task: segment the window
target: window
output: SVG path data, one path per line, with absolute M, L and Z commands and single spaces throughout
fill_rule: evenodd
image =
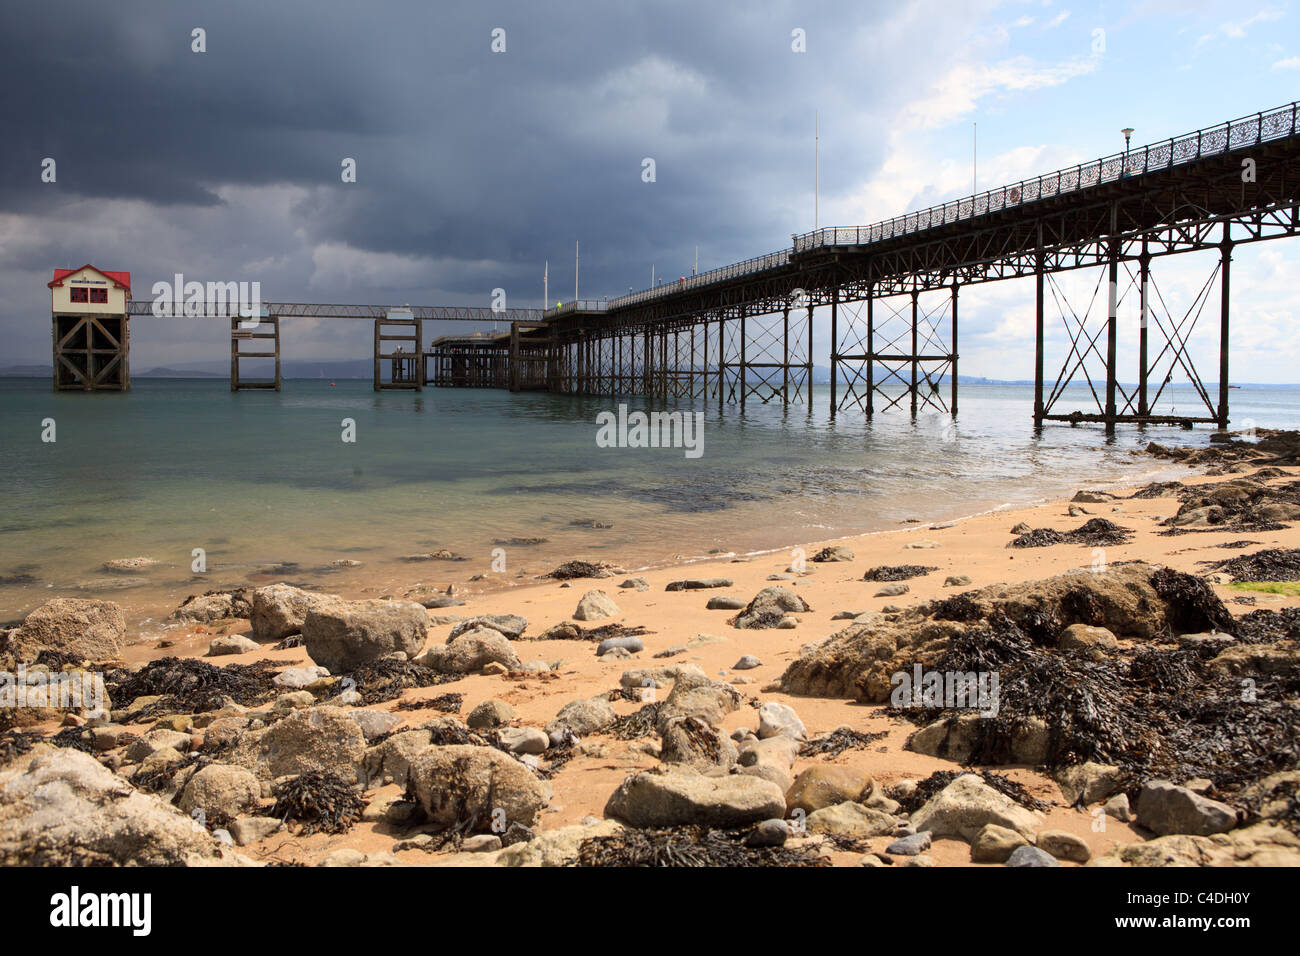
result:
M 70 291 L 70 301 L 76 303 L 83 303 L 88 302 L 88 294 L 89 290 L 85 288 L 72 288 Z
M 106 304 L 108 301 L 107 289 L 96 288 L 90 290 L 90 303 L 97 303 Z

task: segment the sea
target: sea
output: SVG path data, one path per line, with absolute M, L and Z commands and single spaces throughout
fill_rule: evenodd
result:
M 1152 480 L 1175 473 L 1169 464 L 1140 453 L 1148 442 L 1206 444 L 1211 428 L 1123 427 L 1109 438 L 1100 425 L 1032 424 L 1032 386 L 963 384 L 958 419 L 937 411 L 829 415 L 829 387 L 817 385 L 812 406 L 653 403 L 640 397 L 575 397 L 469 388 L 376 393 L 368 380 L 286 379 L 282 391 L 232 391 L 223 379 L 136 379 L 128 392 L 55 393 L 46 379 L 0 379 L 0 622 L 14 622 L 51 597 L 100 597 L 129 605 L 138 621 L 156 622 L 190 593 L 282 580 L 359 596 L 465 583 L 480 574 L 483 586 L 517 586 L 569 559 L 610 561 L 630 570 L 721 555 L 761 552 L 1033 503 L 1088 487 Z M 700 448 L 622 446 L 599 440 L 603 413 L 617 416 L 621 403 L 626 414 L 659 410 L 701 416 Z M 1244 386 L 1231 391 L 1233 427 L 1298 427 L 1300 387 Z M 1196 393 L 1175 384 L 1162 408 L 1196 415 Z M 138 573 L 108 573 L 105 562 L 138 556 L 157 562 Z M 1060 399 L 1058 409 L 1088 408 L 1092 397 L 1083 388 Z M 436 552 L 452 552 L 447 560 L 409 560 Z

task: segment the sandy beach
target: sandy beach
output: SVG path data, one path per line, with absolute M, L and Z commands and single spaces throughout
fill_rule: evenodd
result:
M 1244 533 L 1234 526 L 1171 535 L 1164 522 L 1180 510 L 1176 487 L 1161 496 L 1133 497 L 1138 488 L 1095 488 L 1080 480 L 1081 502 L 1062 500 L 935 525 L 919 518 L 888 531 L 749 557 L 728 557 L 594 579 L 541 579 L 506 589 L 462 581 L 451 591 L 463 604 L 429 609 L 428 647 L 443 643 L 459 621 L 486 615 L 521 615 L 528 623 L 510 643 L 524 667 L 484 667 L 434 686 L 409 688 L 392 700 L 364 707 L 390 716 L 370 750 L 443 714 L 418 703 L 451 693 L 462 695 L 457 714 L 463 720 L 486 701 L 501 701 L 505 726 L 545 728 L 568 703 L 607 696 L 619 718 L 669 696 L 672 682 L 619 695 L 620 677 L 629 670 L 693 664 L 711 684 L 733 687 L 738 705 L 715 721 L 717 735 L 744 743 L 743 730 L 756 728 L 760 703 L 790 706 L 812 741 L 843 727 L 878 738 L 831 755 L 799 754 L 780 780 L 797 780 L 810 768 L 836 768 L 873 784 L 859 795 L 858 804 L 896 814 L 897 832 L 839 839 L 795 829 L 786 842 L 839 865 L 859 865 L 866 856 L 903 864 L 973 866 L 971 841 L 953 835 L 935 837 L 921 855 L 891 857 L 884 851 L 909 829 L 895 799 L 939 771 L 996 771 L 1039 802 L 1037 830 L 1074 835 L 1063 865 L 1118 861 L 1121 848 L 1154 838 L 1134 822 L 1071 804 L 1051 770 L 1022 763 L 970 767 L 907 747 L 918 726 L 887 707 L 842 694 L 813 696 L 789 692 L 782 676 L 809 648 L 859 621 L 886 621 L 911 608 L 997 585 L 1015 586 L 1077 571 L 1105 576 L 1133 561 L 1203 576 L 1213 563 L 1266 549 L 1300 549 L 1300 528 Z M 359 792 L 367 810 L 345 833 L 303 833 L 293 822 L 218 852 L 239 862 L 483 865 L 524 861 L 517 846 L 501 850 L 489 826 L 469 853 L 458 838 L 441 840 L 444 828 L 405 814 L 404 787 L 379 756 L 380 771 Z M 179 731 L 187 737 L 176 777 L 157 788 L 158 799 L 183 805 L 187 779 L 208 763 L 223 761 L 214 744 L 213 725 L 244 733 L 306 707 L 340 703 L 328 682 L 282 701 L 178 716 L 156 713 L 132 720 L 126 700 L 113 700 L 113 720 L 91 721 L 98 743 L 86 749 L 119 775 L 130 776 L 152 749 L 137 742 Z M 619 826 L 607 819 L 610 797 L 630 775 L 661 766 L 661 739 L 655 732 L 630 741 L 598 729 L 581 735 L 570 756 L 545 781 L 553 793 L 528 826 L 535 845 L 576 846 L 582 835 L 607 836 Z M 209 622 L 173 621 L 164 640 L 125 635 L 119 663 L 132 669 L 166 658 L 202 658 L 220 667 L 268 661 L 280 670 L 313 665 L 306 646 L 279 648 L 266 640 L 241 653 L 205 657 L 214 638 L 256 637 L 249 618 L 228 618 Z M 774 585 L 797 595 L 809 610 L 792 612 L 779 627 L 744 629 L 732 625 L 737 609 L 706 609 L 711 598 L 734 598 L 738 608 Z M 1130 541 L 1102 546 L 1067 541 L 1042 547 L 1011 547 L 1013 526 L 1069 532 L 1096 517 L 1133 531 Z M 598 656 L 591 640 L 539 639 L 550 628 L 576 622 L 583 629 L 614 624 L 638 629 L 644 650 Z M 1220 576 L 1210 586 L 1233 614 L 1300 607 L 1300 595 L 1241 589 Z M 1248 460 L 1226 468 L 1178 465 L 1185 486 L 1246 481 L 1263 466 Z M 608 618 L 574 622 L 575 607 L 592 590 L 602 590 L 617 608 Z M 863 578 L 870 569 L 907 565 L 933 568 L 892 588 Z M 435 591 L 423 586 L 377 593 L 339 593 L 343 599 L 426 600 Z M 43 722 L 21 728 L 30 735 L 51 734 L 81 719 L 46 712 Z M 244 812 L 264 818 L 273 802 L 271 777 L 260 773 L 261 794 Z M 1300 467 L 1269 468 L 1256 483 L 1278 488 L 1296 480 Z M 1281 863 L 1300 860 L 1300 840 L 1279 829 L 1290 845 L 1268 849 Z M 1130 655 L 1152 640 L 1119 632 L 1116 654 Z M 726 579 L 709 588 L 667 590 L 681 580 Z M 9 774 L 48 747 L 37 741 L 34 752 L 10 755 Z M 1295 634 L 1275 646 L 1296 654 Z M 717 777 L 740 768 L 724 766 L 702 772 Z M 755 667 L 735 669 L 745 655 L 758 659 Z M 825 549 L 839 560 L 810 560 Z M 105 726 L 118 736 L 106 747 Z

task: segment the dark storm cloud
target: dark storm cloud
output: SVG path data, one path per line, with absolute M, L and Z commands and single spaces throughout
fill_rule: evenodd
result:
M 67 223 L 70 210 L 106 200 L 142 201 L 173 223 L 220 207 L 228 187 L 285 187 L 300 195 L 286 213 L 298 247 L 227 224 L 200 237 L 213 263 L 295 259 L 280 270 L 270 298 L 307 298 L 306 251 L 326 244 L 439 261 L 426 286 L 466 302 L 498 284 L 536 302 L 543 258 L 551 261 L 553 298 L 571 295 L 573 241 L 582 240 L 583 295 L 614 294 L 648 284 L 651 262 L 669 279 L 688 270 L 698 245 L 703 269 L 777 248 L 811 224 L 812 110 L 835 118 L 824 126 L 822 186 L 858 183 L 879 162 L 882 138 L 863 135 L 899 104 L 883 87 L 923 76 L 909 52 L 876 36 L 894 7 L 837 3 L 578 3 L 276 2 L 104 4 L 85 0 L 10 7 L 0 39 L 0 99 L 8 135 L 0 160 L 0 211 Z M 171 275 L 175 262 L 141 261 L 146 237 L 124 235 L 108 249 L 63 227 L 23 247 L 23 266 L 77 265 L 89 257 L 153 280 Z M 934 27 L 935 43 L 959 43 L 966 28 L 954 20 Z M 48 155 L 58 162 L 58 185 L 39 182 L 40 161 Z M 357 159 L 358 183 L 340 183 L 340 160 Z M 807 30 L 809 53 L 791 53 L 791 29 Z M 506 29 L 506 53 L 491 53 L 491 30 Z M 642 158 L 656 160 L 657 183 L 641 182 Z M 206 30 L 207 53 L 190 52 L 194 27 Z

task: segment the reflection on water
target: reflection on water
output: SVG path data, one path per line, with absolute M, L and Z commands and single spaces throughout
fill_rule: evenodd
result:
M 289 380 L 283 392 L 230 392 L 224 380 L 138 380 L 128 393 L 53 393 L 44 380 L 0 380 L 0 464 L 8 481 L 0 509 L 0 620 L 14 618 L 52 595 L 102 594 L 172 605 L 191 592 L 282 576 L 332 586 L 461 581 L 488 570 L 498 542 L 542 538 L 539 544 L 506 544 L 507 576 L 544 570 L 573 556 L 599 557 L 632 567 L 721 550 L 751 550 L 897 526 L 904 519 L 937 520 L 1034 500 L 1085 484 L 1156 471 L 1159 463 L 1133 453 L 1148 441 L 1207 441 L 1209 431 L 1127 430 L 1109 443 L 1098 427 L 1051 426 L 1035 437 L 1030 422 L 1031 390 L 1012 386 L 964 386 L 960 421 L 925 413 L 914 422 L 896 413 L 868 422 L 855 413 L 829 418 L 823 390 L 814 409 L 704 405 L 704 456 L 688 460 L 681 449 L 597 447 L 595 416 L 624 402 L 633 410 L 652 407 L 640 399 L 577 398 L 475 389 L 375 394 L 366 381 Z M 1293 426 L 1299 390 L 1244 389 L 1234 393 L 1234 419 Z M 160 563 L 141 577 L 106 574 L 103 562 L 141 554 Z M 447 548 L 465 561 L 403 562 L 403 557 Z M 41 420 L 57 422 L 57 443 L 41 442 Z M 191 574 L 195 549 L 203 549 L 208 572 Z M 344 419 L 355 421 L 356 442 L 342 441 Z M 331 565 L 346 556 L 362 561 L 360 569 Z

